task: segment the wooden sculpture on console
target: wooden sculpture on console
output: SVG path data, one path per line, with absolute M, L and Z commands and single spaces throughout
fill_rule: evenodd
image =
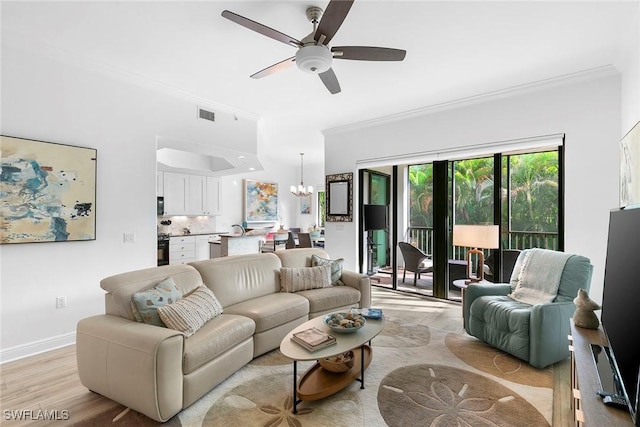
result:
M 573 319 L 575 325 L 583 328 L 592 329 L 598 329 L 600 323 L 598 318 L 593 311 L 600 309 L 601 306 L 589 298 L 588 292 L 583 289 L 578 289 L 578 295 L 573 301 L 577 308 L 574 314 Z

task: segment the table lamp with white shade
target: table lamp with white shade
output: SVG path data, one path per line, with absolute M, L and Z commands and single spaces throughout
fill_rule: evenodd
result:
M 471 248 L 467 253 L 467 273 L 468 279 L 465 283 L 479 282 L 483 280 L 484 274 L 483 270 L 484 258 L 484 253 L 478 248 L 487 249 L 495 249 L 499 247 L 499 229 L 498 225 L 453 225 L 453 245 Z M 475 275 L 473 273 L 473 264 L 472 259 L 475 254 L 477 257 L 477 271 Z

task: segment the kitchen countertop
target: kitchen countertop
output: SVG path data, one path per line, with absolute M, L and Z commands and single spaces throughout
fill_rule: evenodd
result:
M 196 232 L 177 234 L 171 234 L 170 237 L 176 237 L 195 236 L 208 235 L 215 234 L 219 234 L 217 235 L 228 233 L 225 231 L 212 231 L 210 232 Z

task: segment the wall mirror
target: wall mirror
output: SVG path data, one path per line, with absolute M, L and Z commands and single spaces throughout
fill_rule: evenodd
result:
M 353 173 L 344 173 L 340 174 L 326 175 L 326 182 L 327 200 L 326 209 L 326 221 L 333 222 L 352 222 L 353 178 Z

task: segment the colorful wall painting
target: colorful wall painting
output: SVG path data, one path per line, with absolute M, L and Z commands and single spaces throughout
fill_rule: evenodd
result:
M 269 183 L 251 180 L 245 180 L 245 219 L 247 223 L 255 222 L 278 221 L 278 184 L 274 183 Z
M 6 136 L 0 136 L 0 244 L 96 240 L 96 220 L 95 215 L 97 150 L 88 148 Z

